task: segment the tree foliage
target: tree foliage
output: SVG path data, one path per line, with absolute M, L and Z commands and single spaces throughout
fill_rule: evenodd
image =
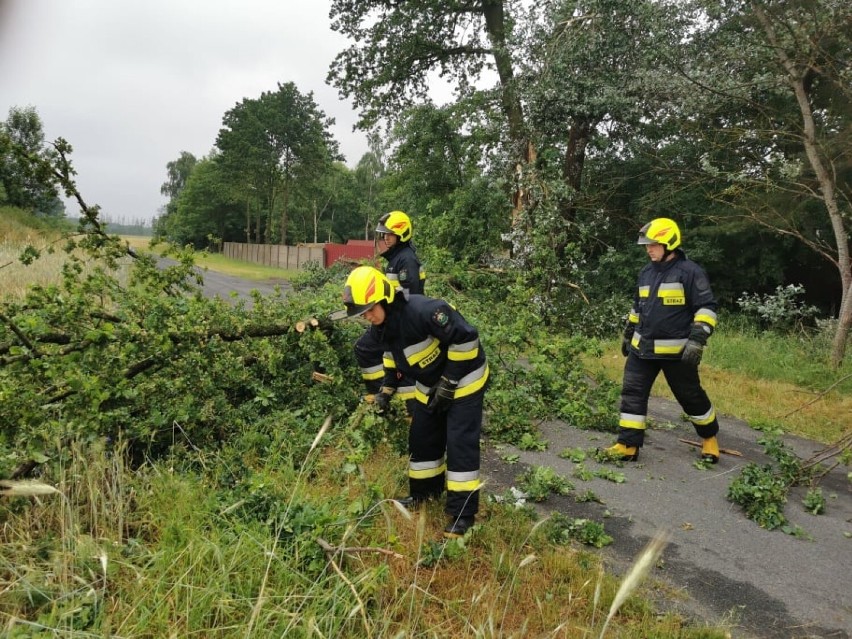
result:
M 263 92 L 259 98 L 243 100 L 225 114 L 215 145 L 222 152 L 217 160 L 231 183 L 248 198 L 248 191 L 256 191 L 265 210 L 264 239 L 269 242 L 287 243 L 290 207 L 299 189 L 309 189 L 330 167 L 332 162 L 339 159 L 338 144 L 328 131 L 334 120 L 326 116 L 315 103 L 312 93 L 302 94 L 293 83 L 279 84 L 276 92 Z
M 49 174 L 36 170 L 45 165 L 32 162 L 31 158 L 51 159 L 55 152 L 45 144 L 42 121 L 34 107 L 11 107 L 6 122 L 0 124 L 0 202 L 25 209 L 30 209 L 41 216 L 64 217 L 65 210 L 54 182 Z

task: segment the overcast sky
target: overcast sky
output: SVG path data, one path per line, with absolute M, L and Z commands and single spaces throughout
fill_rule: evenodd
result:
M 331 130 L 351 168 L 368 149 L 365 135 L 351 132 L 357 114 L 325 82 L 329 64 L 347 41 L 329 29 L 329 0 L 0 0 L 0 120 L 5 121 L 11 107 L 35 106 L 43 123 L 47 142 L 62 135 L 73 147 L 72 161 L 78 173 L 77 184 L 87 204 L 101 204 L 103 215 L 114 221 L 150 220 L 166 202 L 159 189 L 166 180 L 166 164 L 185 150 L 200 158 L 212 150 L 224 113 L 244 98 L 257 98 L 264 91 L 275 91 L 278 83 L 293 82 L 301 93 L 313 92 L 318 107 L 337 122 Z M 79 214 L 69 203 L 68 215 Z

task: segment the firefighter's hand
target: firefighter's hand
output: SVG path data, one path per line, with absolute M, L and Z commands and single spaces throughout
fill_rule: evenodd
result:
M 458 381 L 449 379 L 442 376 L 439 381 L 432 389 L 431 396 L 426 409 L 433 413 L 440 413 L 448 410 L 454 397 L 455 391 L 458 385 Z
M 691 339 L 687 341 L 682 353 L 681 358 L 684 363 L 697 367 L 699 365 L 703 355 L 704 345 L 694 340 Z
M 625 328 L 623 334 L 621 346 L 621 351 L 623 356 L 627 357 L 630 351 L 630 347 L 633 336 L 636 327 L 632 324 L 628 324 Z
M 389 407 L 391 399 L 397 389 L 391 388 L 393 387 L 382 386 L 379 393 L 375 394 L 374 404 L 376 408 L 376 413 L 383 414 Z

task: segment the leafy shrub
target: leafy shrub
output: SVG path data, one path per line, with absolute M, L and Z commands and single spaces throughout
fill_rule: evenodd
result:
M 743 469 L 739 477 L 734 480 L 729 487 L 727 495 L 729 500 L 743 507 L 747 517 L 755 521 L 760 526 L 769 530 L 784 526 L 786 522 L 784 507 L 790 487 L 798 484 L 808 479 L 808 473 L 803 470 L 800 460 L 777 436 L 771 435 L 760 440 L 766 451 L 775 461 L 777 465 L 769 464 L 761 466 L 755 463 L 749 463 Z
M 605 532 L 603 524 L 584 518 L 572 519 L 561 513 L 554 513 L 545 524 L 544 533 L 547 539 L 553 543 L 563 545 L 575 540 L 587 545 L 601 548 L 612 543 L 614 539 Z
M 574 487 L 569 481 L 554 471 L 553 468 L 545 466 L 533 466 L 517 479 L 523 491 L 527 494 L 529 498 L 536 502 L 542 502 L 552 493 L 563 495 L 569 494 Z
M 785 286 L 780 285 L 776 288 L 774 294 L 751 294 L 744 291 L 736 302 L 743 314 L 754 319 L 763 329 L 781 332 L 788 332 L 808 326 L 812 326 L 820 310 L 814 306 L 807 305 L 799 299 L 805 292 L 803 285 L 789 284 Z

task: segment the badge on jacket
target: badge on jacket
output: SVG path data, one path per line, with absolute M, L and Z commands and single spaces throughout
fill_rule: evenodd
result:
M 404 282 L 407 281 L 408 277 L 407 269 L 401 269 L 398 274 L 398 278 L 400 282 Z
M 443 309 L 439 309 L 434 312 L 432 319 L 434 323 L 442 327 L 446 326 L 449 320 L 449 316 L 447 312 Z

